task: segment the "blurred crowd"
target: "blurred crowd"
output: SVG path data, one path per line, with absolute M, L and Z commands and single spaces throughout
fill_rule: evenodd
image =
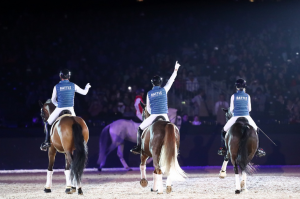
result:
M 87 82 L 92 86 L 87 96 L 75 95 L 75 113 L 87 120 L 100 120 L 122 118 L 131 118 L 135 116 L 134 101 L 137 89 L 143 88 L 146 92 L 151 89 L 151 77 L 156 74 L 161 75 L 166 82 L 173 71 L 176 59 L 182 65 L 172 88 L 175 96 L 180 93 L 183 99 L 197 110 L 191 113 L 176 106 L 184 121 L 190 121 L 195 125 L 201 125 L 206 118 L 212 118 L 220 124 L 225 122 L 221 108 L 228 108 L 229 96 L 235 92 L 234 83 L 237 78 L 245 78 L 248 84 L 247 91 L 252 98 L 252 118 L 271 118 L 288 121 L 288 123 L 300 123 L 300 67 L 299 50 L 300 42 L 300 31 L 295 22 L 265 18 L 259 21 L 247 15 L 231 18 L 211 18 L 209 12 L 199 14 L 196 10 L 186 13 L 157 13 L 140 11 L 125 12 L 120 10 L 108 11 L 85 10 L 78 12 L 15 12 L 2 14 L 8 21 L 0 24 L 0 54 L 1 90 L 0 121 L 13 121 L 21 125 L 28 123 L 38 123 L 40 110 L 38 100 L 44 102 L 51 97 L 53 86 L 59 82 L 58 74 L 60 69 L 67 68 L 72 72 L 71 81 L 83 88 Z M 219 101 L 206 101 L 206 91 L 198 79 L 203 76 L 208 77 L 213 81 L 224 81 L 226 86 L 225 93 L 220 93 Z

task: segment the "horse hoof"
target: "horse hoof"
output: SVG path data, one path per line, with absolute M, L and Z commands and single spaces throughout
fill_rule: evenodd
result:
M 79 188 L 78 191 L 78 195 L 83 195 L 83 192 L 81 188 Z
M 235 193 L 236 194 L 240 194 L 240 190 L 236 190 Z
M 73 192 L 71 189 L 73 188 L 66 188 L 65 193 L 68 194 L 72 194 Z
M 72 193 L 76 192 L 76 187 L 71 187 L 71 189 Z
M 172 192 L 172 187 L 171 186 L 167 186 L 166 191 L 167 195 L 168 194 Z
M 98 171 L 101 172 L 102 170 L 102 168 L 98 168 Z
M 51 193 L 51 189 L 49 189 L 45 188 L 44 191 L 46 193 Z
M 226 171 L 222 171 L 222 169 L 219 174 L 219 178 L 224 179 L 226 176 Z
M 159 190 L 155 190 L 155 191 L 151 188 L 151 192 L 156 192 Z
M 240 184 L 242 190 L 243 190 L 245 185 L 245 181 L 243 179 Z
M 143 179 L 140 180 L 140 185 L 144 188 L 148 185 L 148 181 L 147 180 L 143 178 Z

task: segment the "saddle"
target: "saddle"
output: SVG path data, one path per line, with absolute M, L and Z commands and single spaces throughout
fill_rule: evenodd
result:
M 64 117 L 68 116 L 72 116 L 72 115 L 71 111 L 67 110 L 62 110 L 59 115 L 59 116 L 52 125 L 51 128 L 50 133 L 50 137 L 53 133 L 53 128 L 57 122 L 63 118 Z
M 243 117 L 239 117 L 236 121 L 235 123 L 238 123 L 245 124 L 249 125 L 249 122 L 247 118 Z
M 166 121 L 166 118 L 163 116 L 157 116 L 153 121 L 151 125 L 158 121 Z
M 70 114 L 71 115 L 72 114 L 71 111 L 67 110 L 62 110 L 59 115 L 59 117 L 60 117 L 66 114 Z
M 155 123 L 155 122 L 160 121 L 166 121 L 166 118 L 163 116 L 157 116 L 153 121 L 151 124 L 151 125 L 150 125 L 146 128 L 144 129 L 142 134 L 141 137 L 142 139 L 144 136 L 144 134 L 149 127 Z

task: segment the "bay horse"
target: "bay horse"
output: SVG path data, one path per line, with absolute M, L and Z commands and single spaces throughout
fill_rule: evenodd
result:
M 87 126 L 84 120 L 80 117 L 68 115 L 63 117 L 59 120 L 53 123 L 50 134 L 50 139 L 51 145 L 48 149 L 48 155 L 49 161 L 47 175 L 47 179 L 45 187 L 44 192 L 47 193 L 51 192 L 52 182 L 53 167 L 57 151 L 65 154 L 65 166 L 66 184 L 66 188 L 65 193 L 70 194 L 76 191 L 76 186 L 77 184 L 78 194 L 83 195 L 81 184 L 81 178 L 88 158 L 87 154 L 88 154 L 87 144 L 89 137 L 89 131 Z M 45 124 L 51 113 L 55 110 L 55 106 L 49 98 L 44 104 L 39 101 L 41 108 L 41 116 Z
M 117 154 L 123 166 L 126 170 L 130 171 L 132 170 L 128 165 L 124 158 L 123 154 L 124 146 L 124 141 L 126 140 L 137 144 L 137 138 L 136 133 L 138 128 L 141 123 L 137 123 L 131 120 L 119 119 L 106 126 L 102 131 L 100 135 L 99 142 L 99 155 L 97 163 L 99 164 L 98 171 L 102 171 L 102 169 L 105 165 L 107 156 L 117 147 Z M 176 124 L 177 128 L 180 129 L 181 121 L 181 117 L 177 115 L 177 109 L 172 108 L 168 108 L 168 116 L 173 124 Z M 152 157 L 147 160 L 147 165 L 152 161 Z
M 224 156 L 224 160 L 219 176 L 221 178 L 226 178 L 226 169 L 229 159 L 230 159 L 234 167 L 236 187 L 235 193 L 238 194 L 242 191 L 247 192 L 246 184 L 247 174 L 249 175 L 253 174 L 256 170 L 254 166 L 251 162 L 257 150 L 258 146 L 258 139 L 257 134 L 254 128 L 248 124 L 248 120 L 244 117 L 239 117 L 226 134 L 225 137 L 225 142 L 227 150 L 227 154 Z M 222 109 L 225 113 L 227 122 L 232 115 L 227 109 Z M 239 166 L 242 172 L 242 181 L 240 182 L 238 167 Z
M 180 167 L 177 159 L 180 142 L 180 136 L 179 131 L 175 125 L 167 121 L 157 120 L 151 125 L 145 129 L 141 137 L 141 156 L 140 154 L 141 161 L 140 168 L 141 176 L 140 185 L 145 188 L 148 184 L 146 177 L 146 162 L 149 157 L 153 157 L 153 164 L 155 169 L 153 173 L 153 186 L 151 191 L 156 192 L 156 190 L 158 194 L 163 194 L 163 185 L 162 176 L 164 172 L 167 176 L 166 187 L 166 193 L 171 193 L 172 189 L 172 181 L 184 180 L 186 176 L 185 172 Z M 142 113 L 143 120 L 149 117 L 150 115 L 145 108 L 146 104 L 140 103 L 143 109 L 143 115 Z

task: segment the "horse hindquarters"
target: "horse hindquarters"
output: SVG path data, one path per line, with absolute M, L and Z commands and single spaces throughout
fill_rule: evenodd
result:
M 82 128 L 80 124 L 75 121 L 75 122 L 72 126 L 73 134 L 75 149 L 71 166 L 71 179 L 75 178 L 76 182 L 77 180 L 77 185 L 80 186 L 81 177 L 87 161 L 87 144 L 84 139 L 82 132 Z
M 165 125 L 165 135 L 163 144 L 160 156 L 160 159 L 159 164 L 162 169 L 163 167 L 164 173 L 165 173 L 169 176 L 167 182 L 167 186 L 169 186 L 171 182 L 171 178 L 173 180 L 184 180 L 184 177 L 186 177 L 185 173 L 180 167 L 177 158 L 178 153 L 177 150 L 175 126 L 173 124 L 169 123 Z
M 248 174 L 252 174 L 255 170 L 256 169 L 249 164 L 253 157 L 256 151 L 255 149 L 251 151 L 247 150 L 249 149 L 248 145 L 252 145 L 255 140 L 251 139 L 251 134 L 254 130 L 253 128 L 248 126 L 249 125 L 243 125 L 242 130 L 242 136 L 240 140 L 239 147 L 238 151 L 237 162 L 242 171 L 244 171 Z M 251 154 L 248 153 L 250 152 Z

